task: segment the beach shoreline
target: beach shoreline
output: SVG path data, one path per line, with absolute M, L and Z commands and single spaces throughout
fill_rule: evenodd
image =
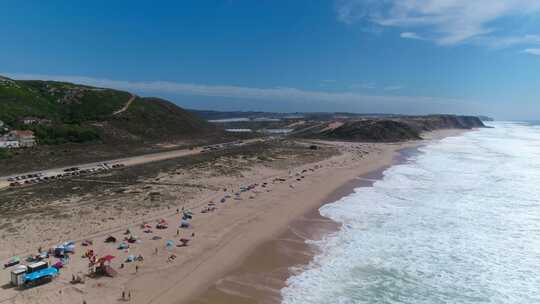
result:
M 180 222 L 180 215 L 168 209 L 152 216 L 131 212 L 133 218 L 114 225 L 134 229 L 142 242 L 134 244 L 128 251 L 119 251 L 102 241 L 107 234 L 120 235 L 121 227 L 111 230 L 101 229 L 96 233 L 85 232 L 83 222 L 75 236 L 59 235 L 60 238 L 80 240 L 90 238 L 94 240 L 94 249 L 102 254 L 114 254 L 118 258 L 111 264 L 116 270 L 128 255 L 144 254 L 145 262 L 128 264 L 119 271 L 118 277 L 89 280 L 83 285 L 69 285 L 71 275 L 87 269 L 86 260 L 80 258 L 81 250 L 55 282 L 45 286 L 20 292 L 10 289 L 0 290 L 0 303 L 77 303 L 84 300 L 88 303 L 112 303 L 118 301 L 121 291 L 129 291 L 132 296 L 131 303 L 279 303 L 279 292 L 290 275 L 291 266 L 308 264 L 314 253 L 306 249 L 305 240 L 320 237 L 339 228 L 338 224 L 320 216 L 318 209 L 323 205 L 347 195 L 361 183 L 376 177 L 368 174 L 378 174 L 396 162 L 396 157 L 401 150 L 420 146 L 432 140 L 460 134 L 464 130 L 441 130 L 426 135 L 426 140 L 401 143 L 369 143 L 317 142 L 317 144 L 337 147 L 342 153 L 324 159 L 284 169 L 254 168 L 238 177 L 222 178 L 215 177 L 201 178 L 210 186 L 177 207 L 186 206 L 195 211 L 192 228 L 185 230 L 170 229 L 154 232 L 164 241 L 154 241 L 136 228 L 142 222 L 141 217 L 150 221 L 162 217 L 170 223 Z M 198 211 L 211 200 L 218 201 L 226 193 L 234 194 L 230 187 L 249 183 L 257 183 L 259 187 L 228 200 L 227 204 L 218 204 L 218 210 L 211 213 L 202 214 Z M 190 246 L 167 249 L 157 245 L 180 237 L 191 238 Z M 40 244 L 46 231 L 26 231 L 25 237 L 34 236 L 34 244 Z M 128 191 L 137 197 L 137 191 L 155 192 L 143 185 Z M 258 269 L 264 273 L 268 272 L 275 276 L 253 276 L 253 271 Z M 161 194 L 169 197 L 181 197 L 173 185 L 173 192 Z M 228 185 L 229 190 L 222 192 L 216 191 L 216 185 Z M 280 258 L 275 250 L 288 252 L 287 259 Z M 183 174 L 166 177 L 176 182 Z M 172 254 L 178 257 L 172 262 L 167 258 Z M 20 248 L 34 247 L 20 242 Z M 266 254 L 263 258 L 257 257 L 257 251 Z M 242 280 L 234 280 L 238 272 Z M 97 229 L 94 223 L 88 230 Z M 252 285 L 241 285 L 247 280 Z M 168 190 L 171 186 L 162 186 Z
M 345 197 L 354 193 L 356 189 L 363 187 L 369 187 L 378 180 L 382 179 L 384 171 L 393 166 L 404 162 L 419 152 L 420 147 L 434 141 L 462 134 L 464 130 L 455 130 L 451 129 L 425 133 L 425 140 L 403 143 L 390 147 L 392 157 L 381 159 L 371 171 L 359 170 L 359 174 L 342 183 L 323 198 L 319 200 L 300 217 L 290 222 L 284 232 L 274 238 L 264 241 L 259 245 L 235 268 L 221 278 L 195 299 L 174 303 L 203 304 L 224 304 L 229 303 L 250 304 L 261 303 L 268 304 L 281 302 L 281 289 L 287 286 L 287 281 L 290 276 L 304 270 L 313 259 L 318 252 L 317 248 L 309 243 L 313 241 L 319 241 L 340 229 L 341 225 L 320 214 L 320 208 L 327 204 L 336 202 Z

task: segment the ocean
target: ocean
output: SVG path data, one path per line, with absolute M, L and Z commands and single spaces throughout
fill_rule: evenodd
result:
M 293 270 L 295 274 L 287 280 L 287 286 L 281 292 L 284 304 L 381 303 L 540 303 L 540 125 L 531 123 L 492 122 L 493 128 L 473 131 L 427 144 L 411 155 L 403 162 L 384 171 L 383 178 L 369 187 L 356 188 L 354 193 L 320 209 L 321 214 L 342 224 L 342 228 L 319 241 L 310 241 L 318 252 L 308 266 Z

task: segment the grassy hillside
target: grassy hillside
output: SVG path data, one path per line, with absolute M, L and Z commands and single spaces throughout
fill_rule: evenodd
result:
M 120 129 L 130 134 L 146 140 L 165 140 L 177 137 L 190 138 L 195 138 L 208 133 L 216 132 L 218 129 L 191 113 L 182 109 L 170 102 L 165 100 L 154 98 L 136 98 L 127 111 L 115 116 L 109 120 L 110 125 L 117 129 Z
M 168 101 L 148 98 L 136 98 L 127 110 L 117 115 L 112 114 L 122 108 L 132 96 L 130 93 L 117 90 L 98 88 L 68 83 L 49 81 L 21 81 L 0 77 L 0 119 L 13 128 L 28 129 L 35 131 L 41 144 L 56 144 L 70 142 L 77 143 L 100 140 L 106 143 L 133 141 L 140 142 L 151 142 L 189 138 L 215 132 L 215 128 L 193 114 L 182 109 Z M 49 124 L 35 126 L 26 126 L 21 123 L 21 118 L 29 116 L 50 120 Z

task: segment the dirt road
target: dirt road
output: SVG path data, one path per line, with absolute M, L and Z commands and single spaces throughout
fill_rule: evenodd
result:
M 136 98 L 137 96 L 133 94 L 132 93 L 130 98 L 124 106 L 119 110 L 114 112 L 113 115 L 117 115 L 123 112 L 125 112 Z
M 56 176 L 66 173 L 65 169 L 77 167 L 80 170 L 85 170 L 94 169 L 99 167 L 108 169 L 117 164 L 121 164 L 125 166 L 134 166 L 147 163 L 171 159 L 191 155 L 199 154 L 206 149 L 202 147 L 199 147 L 191 149 L 184 149 L 148 154 L 137 156 L 110 160 L 90 163 L 73 165 L 66 167 L 54 168 L 41 171 L 29 172 L 0 177 L 0 189 L 8 187 L 10 183 L 9 178 L 17 176 L 26 176 L 32 174 L 37 174 L 41 178 Z M 260 140 L 258 139 L 254 139 L 252 140 L 248 140 L 241 143 L 223 143 L 223 150 L 230 146 L 228 145 L 240 146 L 249 144 Z

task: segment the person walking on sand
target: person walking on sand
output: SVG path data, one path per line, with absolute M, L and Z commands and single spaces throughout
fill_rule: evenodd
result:
M 139 266 L 137 264 L 135 267 L 135 273 L 138 273 Z
M 122 291 L 122 295 L 121 296 L 122 300 L 124 300 L 125 302 L 126 298 L 125 295 L 125 291 Z
M 128 301 L 131 301 L 131 293 L 129 290 L 128 295 Z

